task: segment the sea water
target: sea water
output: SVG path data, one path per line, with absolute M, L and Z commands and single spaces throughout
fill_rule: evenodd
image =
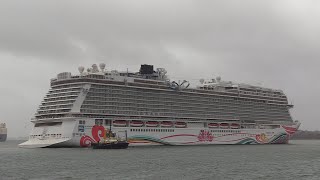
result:
M 0 143 L 0 179 L 113 179 L 184 179 L 277 179 L 320 179 L 320 141 L 303 140 L 301 141 L 292 141 L 287 145 L 222 145 L 200 146 L 165 146 L 143 147 L 131 147 L 121 150 L 94 150 L 90 148 L 61 148 L 53 149 L 49 148 L 39 149 L 25 149 L 16 147 L 20 141 L 9 141 Z

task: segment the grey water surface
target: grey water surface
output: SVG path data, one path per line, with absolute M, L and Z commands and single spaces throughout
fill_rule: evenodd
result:
M 0 143 L 0 179 L 113 179 L 211 179 L 313 179 L 317 180 L 320 179 L 320 141 L 303 140 L 299 141 L 292 141 L 287 145 L 224 145 L 202 146 L 167 146 L 145 147 L 132 147 L 122 150 L 95 150 L 88 148 L 70 148 L 48 149 L 24 149 L 16 147 L 20 141 L 9 141 Z

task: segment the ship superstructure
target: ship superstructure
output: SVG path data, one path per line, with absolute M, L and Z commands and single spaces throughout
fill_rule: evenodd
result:
M 135 73 L 127 71 L 121 72 L 115 70 L 105 71 L 105 64 L 95 65 L 85 71 L 85 67 L 79 67 L 80 75 L 72 75 L 68 72 L 58 74 L 57 78 L 51 80 L 51 88 L 42 102 L 32 122 L 34 126 L 28 141 L 19 146 L 24 147 L 57 147 L 90 146 L 90 142 L 99 142 L 106 127 L 119 134 L 126 132 L 130 145 L 167 145 L 228 144 L 253 144 L 288 143 L 289 138 L 298 128 L 300 123 L 292 120 L 289 110 L 294 106 L 289 104 L 286 96 L 281 90 L 277 90 L 245 84 L 240 84 L 222 80 L 218 77 L 209 81 L 200 80 L 200 85 L 194 88 L 185 79 L 181 82 L 170 81 L 164 68 L 154 69 L 152 65 L 141 65 L 140 71 Z
M 0 142 L 2 142 L 6 141 L 7 137 L 7 131 L 6 124 L 4 123 L 0 123 Z

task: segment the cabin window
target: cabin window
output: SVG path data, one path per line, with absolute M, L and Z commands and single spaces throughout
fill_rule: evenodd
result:
M 82 124 L 85 125 L 85 120 L 84 121 L 83 119 Z
M 105 125 L 110 125 L 110 120 L 104 120 Z
M 101 119 L 96 119 L 95 121 L 95 125 L 99 125 L 99 126 L 103 125 L 103 120 Z
M 61 122 L 50 122 L 48 123 L 37 123 L 36 122 L 35 127 L 48 126 L 55 126 L 60 125 L 63 123 Z

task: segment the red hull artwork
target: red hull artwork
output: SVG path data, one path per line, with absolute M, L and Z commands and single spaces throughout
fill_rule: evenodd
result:
M 204 141 L 211 142 L 212 142 L 214 138 L 212 134 L 213 133 L 209 133 L 211 132 L 205 130 L 201 130 L 198 136 L 198 140 L 201 142 L 206 142 Z
M 103 126 L 94 125 L 92 128 L 92 137 L 85 135 L 81 137 L 80 142 L 80 146 L 83 147 L 87 147 L 91 146 L 91 143 L 94 142 L 99 142 L 100 140 L 104 135 L 106 130 L 105 130 Z

